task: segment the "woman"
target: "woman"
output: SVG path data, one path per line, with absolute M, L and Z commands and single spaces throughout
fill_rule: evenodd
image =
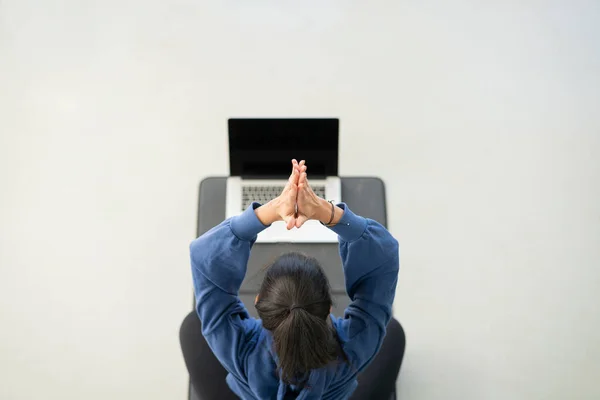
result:
M 293 159 L 291 176 L 281 196 L 264 205 L 255 203 L 240 215 L 226 220 L 197 239 L 190 246 L 197 315 L 189 315 L 181 327 L 182 348 L 193 386 L 202 399 L 345 399 L 349 398 L 388 399 L 393 390 L 404 352 L 404 333 L 396 320 L 390 322 L 399 266 L 398 243 L 383 226 L 376 222 L 356 215 L 344 204 L 335 205 L 317 197 L 309 186 L 304 161 L 298 163 Z M 332 302 L 328 280 L 315 258 L 297 253 L 283 254 L 268 268 L 255 302 L 260 320 L 252 319 L 237 294 L 244 277 L 251 248 L 258 233 L 276 221 L 285 221 L 288 229 L 300 228 L 307 220 L 318 220 L 338 234 L 347 292 L 351 300 L 343 318 L 335 318 L 330 314 Z

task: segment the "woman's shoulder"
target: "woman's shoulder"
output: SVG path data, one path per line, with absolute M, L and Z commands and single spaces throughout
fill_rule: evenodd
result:
M 342 344 L 345 344 L 350 341 L 359 333 L 363 331 L 366 326 L 364 319 L 360 318 L 352 318 L 347 315 L 344 317 L 337 317 L 331 314 L 331 318 L 332 324 L 337 334 L 339 339 Z
M 262 359 L 261 354 L 272 354 L 272 338 L 270 332 L 264 328 L 260 319 L 253 318 L 243 319 L 243 324 L 245 332 L 245 349 L 247 354 L 257 356 Z

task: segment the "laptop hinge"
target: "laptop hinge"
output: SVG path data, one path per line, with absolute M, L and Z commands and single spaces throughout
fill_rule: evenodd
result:
M 265 175 L 264 174 L 258 175 L 247 175 L 245 174 L 241 176 L 241 179 L 246 180 L 286 180 L 290 177 L 289 176 L 285 176 Z M 323 180 L 327 178 L 326 176 L 322 175 L 310 175 L 309 178 L 311 180 Z

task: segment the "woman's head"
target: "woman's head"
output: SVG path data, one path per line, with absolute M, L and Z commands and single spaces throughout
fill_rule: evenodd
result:
M 319 263 L 313 258 L 300 253 L 288 253 L 279 257 L 267 270 L 259 292 L 256 307 L 264 328 L 272 332 L 275 350 L 279 359 L 279 368 L 282 379 L 288 383 L 298 383 L 306 373 L 313 369 L 321 368 L 337 358 L 337 341 L 327 320 L 332 305 L 329 282 Z

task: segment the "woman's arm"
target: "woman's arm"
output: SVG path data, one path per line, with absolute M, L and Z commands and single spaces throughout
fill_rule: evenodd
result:
M 197 313 L 202 325 L 202 332 L 214 353 L 227 370 L 235 375 L 242 372 L 239 368 L 243 353 L 245 335 L 254 327 L 255 321 L 251 319 L 244 305 L 238 297 L 238 292 L 246 273 L 246 269 L 251 249 L 259 232 L 266 228 L 256 215 L 264 213 L 260 211 L 259 204 L 255 203 L 240 215 L 224 221 L 192 242 L 190 246 L 190 252 Z
M 285 188 L 279 197 L 262 206 L 256 202 L 240 215 L 224 221 L 192 242 L 190 248 L 193 280 L 196 302 L 196 310 L 202 325 L 202 332 L 215 355 L 228 371 L 238 377 L 245 376 L 241 366 L 245 357 L 247 337 L 257 326 L 257 322 L 251 318 L 238 296 L 238 291 L 244 279 L 250 252 L 259 232 L 275 221 L 284 220 L 290 229 L 295 223 L 295 209 L 298 175 L 297 169 L 303 162 L 299 164 L 293 159 L 293 171 Z
M 391 309 L 394 298 L 399 266 L 399 256 L 398 243 L 384 227 L 376 221 L 357 216 L 343 203 L 335 206 L 320 198 L 312 190 L 308 182 L 305 166 L 299 168 L 298 194 L 297 198 L 298 210 L 297 227 L 301 227 L 306 220 L 315 219 L 328 226 L 339 235 L 339 248 L 344 271 L 347 292 L 351 300 L 351 305 L 346 309 L 344 319 L 337 321 L 338 331 L 344 343 L 344 350 L 356 368 L 360 370 L 368 364 L 380 348 L 391 314 Z
M 386 327 L 391 317 L 392 305 L 394 299 L 399 267 L 399 250 L 398 243 L 386 229 L 378 222 L 355 215 L 344 203 L 334 208 L 334 226 L 329 227 L 339 235 L 339 249 L 344 271 L 347 292 L 351 302 L 345 313 L 342 323 L 345 346 L 344 350 L 358 370 L 363 369 L 372 359 L 379 349 L 386 332 Z M 331 204 L 323 204 L 318 220 L 328 222 L 331 215 Z

